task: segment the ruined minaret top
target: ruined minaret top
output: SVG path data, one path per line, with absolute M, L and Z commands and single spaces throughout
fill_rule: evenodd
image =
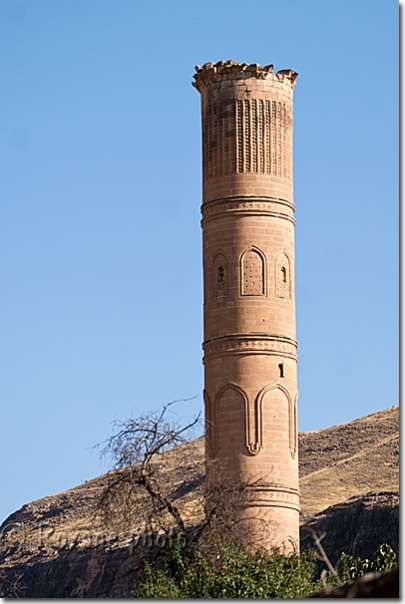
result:
M 220 61 L 196 67 L 193 84 L 201 94 L 203 131 L 203 205 L 224 196 L 237 195 L 262 195 L 280 198 L 293 204 L 292 151 L 293 93 L 297 72 L 290 69 L 273 72 L 273 65 L 262 66 L 231 61 Z
M 254 78 L 261 79 L 272 78 L 277 81 L 284 82 L 289 81 L 292 88 L 295 86 L 295 80 L 298 75 L 298 73 L 290 69 L 285 70 L 281 70 L 274 74 L 274 65 L 262 66 L 256 63 L 248 64 L 229 60 L 227 61 L 220 61 L 216 63 L 210 62 L 206 63 L 202 66 L 195 66 L 196 73 L 194 76 L 195 81 L 191 84 L 200 91 L 207 85 L 225 80 Z

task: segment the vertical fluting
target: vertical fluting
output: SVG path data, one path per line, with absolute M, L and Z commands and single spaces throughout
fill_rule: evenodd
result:
M 194 86 L 200 91 L 202 100 L 203 160 L 203 202 L 202 207 L 204 286 L 204 339 L 207 496 L 220 486 L 226 493 L 228 485 L 243 485 L 243 499 L 234 505 L 235 520 L 240 520 L 257 546 L 298 547 L 299 507 L 297 442 L 297 400 L 294 277 L 294 211 L 292 181 L 292 98 L 296 75 L 291 69 L 274 74 L 272 66 L 247 65 L 229 61 L 197 67 Z

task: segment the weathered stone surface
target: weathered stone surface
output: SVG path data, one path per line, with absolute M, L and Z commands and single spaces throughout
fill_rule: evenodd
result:
M 89 548 L 82 550 L 69 550 L 60 554 L 57 558 L 49 560 L 44 556 L 40 559 L 33 558 L 29 563 L 8 567 L 2 567 L 0 577 L 0 595 L 5 597 L 40 598 L 81 598 L 131 597 L 135 582 L 137 572 L 142 567 L 141 558 L 137 553 L 131 552 L 129 547 L 106 550 L 101 546 L 97 548 Z
M 342 552 L 355 556 L 371 559 L 378 546 L 383 543 L 389 544 L 398 555 L 399 551 L 399 497 L 398 492 L 392 492 L 369 493 L 363 496 L 353 497 L 344 503 L 332 506 L 315 516 L 300 529 L 301 549 L 308 549 L 314 547 L 313 539 L 308 529 L 314 528 L 318 535 L 325 533 L 322 544 L 330 560 L 335 567 L 338 563 Z M 324 564 L 320 562 L 319 569 L 326 568 Z
M 378 573 L 369 573 L 356 580 L 333 589 L 325 589 L 307 597 L 310 598 L 399 598 L 399 568 L 394 568 Z
M 274 75 L 272 66 L 222 61 L 196 69 L 195 85 L 201 94 L 203 167 L 203 202 L 202 206 L 204 297 L 204 394 L 206 425 L 206 477 L 207 499 L 221 487 L 248 483 L 250 495 L 242 505 L 234 506 L 230 515 L 233 521 L 245 527 L 241 541 L 254 547 L 278 547 L 290 551 L 297 548 L 299 533 L 299 487 L 297 407 L 296 351 L 294 263 L 293 170 L 293 90 L 297 72 L 283 69 Z
M 221 81 L 221 76 L 227 75 L 231 78 L 241 78 L 244 74 L 248 78 L 255 77 L 253 78 L 264 79 L 268 76 L 280 81 L 288 80 L 291 86 L 294 86 L 298 73 L 291 69 L 280 70 L 273 76 L 274 65 L 262 66 L 256 63 L 252 64 L 242 63 L 230 60 L 226 61 L 220 61 L 216 63 L 210 62 L 206 63 L 202 66 L 197 65 L 195 68 L 196 72 L 194 76 L 195 80 L 192 84 L 199 90 L 212 83 Z

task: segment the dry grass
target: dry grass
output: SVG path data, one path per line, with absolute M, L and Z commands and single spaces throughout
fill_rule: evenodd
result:
M 331 505 L 343 502 L 353 496 L 364 494 L 370 491 L 398 490 L 399 476 L 399 407 L 393 407 L 349 423 L 314 432 L 300 434 L 300 481 L 302 516 L 304 520 Z
M 394 407 L 348 423 L 322 430 L 299 434 L 300 476 L 302 521 L 329 506 L 346 501 L 350 497 L 373 491 L 398 490 L 398 452 L 399 418 L 398 407 Z M 10 564 L 17 558 L 20 563 L 26 560 L 35 561 L 33 554 L 50 559 L 58 555 L 61 549 L 72 547 L 87 547 L 103 542 L 109 547 L 118 547 L 128 542 L 131 537 L 128 526 L 132 527 L 133 531 L 141 530 L 149 500 L 141 493 L 129 515 L 123 513 L 124 503 L 118 497 L 108 519 L 95 512 L 95 506 L 102 490 L 113 473 L 107 473 L 70 490 L 32 502 L 8 518 L 7 523 L 22 523 L 22 528 L 17 529 L 13 536 L 0 539 L 0 554 L 8 550 L 2 564 Z M 160 467 L 165 490 L 176 498 L 176 503 L 190 524 L 198 523 L 203 516 L 204 470 L 204 443 L 202 438 L 173 449 L 156 460 Z M 10 547 L 10 542 L 22 529 L 25 534 L 24 544 L 17 548 Z

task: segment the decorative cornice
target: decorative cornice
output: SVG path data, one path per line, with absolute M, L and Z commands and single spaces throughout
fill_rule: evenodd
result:
M 250 507 L 258 506 L 261 507 L 285 507 L 294 509 L 298 511 L 300 510 L 299 501 L 300 494 L 299 489 L 280 484 L 264 482 L 246 486 L 247 490 L 250 494 L 247 504 Z
M 281 82 L 287 82 L 293 89 L 298 73 L 291 69 L 285 69 L 273 74 L 274 66 L 270 64 L 266 66 L 262 66 L 256 63 L 252 64 L 242 63 L 230 60 L 226 61 L 220 61 L 216 63 L 210 62 L 206 63 L 202 66 L 197 65 L 195 69 L 197 73 L 194 76 L 195 81 L 191 84 L 200 91 L 206 86 L 224 79 L 241 79 L 250 78 L 265 79 L 270 76 L 275 78 Z
M 293 487 L 280 483 L 269 482 L 258 480 L 257 482 L 253 481 L 251 484 L 247 484 L 246 487 L 249 490 L 265 492 L 281 492 L 299 496 L 300 492 L 298 488 Z
M 287 337 L 264 334 L 231 334 L 214 338 L 203 343 L 204 354 L 204 361 L 215 357 L 236 354 L 262 354 L 282 356 L 290 358 L 296 361 L 298 360 L 296 350 L 298 345 L 296 341 Z
M 205 203 L 201 206 L 201 212 L 203 216 L 202 223 L 210 220 L 217 216 L 238 214 L 268 216 L 289 220 L 294 226 L 296 222 L 293 216 L 295 209 L 294 203 L 284 199 L 266 196 L 241 195 L 243 196 L 229 196 L 217 198 Z

